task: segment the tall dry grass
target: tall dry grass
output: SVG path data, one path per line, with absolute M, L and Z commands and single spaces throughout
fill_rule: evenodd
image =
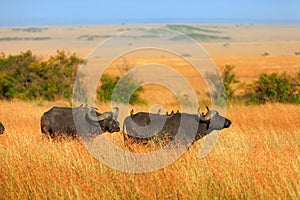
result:
M 218 143 L 210 154 L 205 159 L 198 159 L 197 155 L 201 147 L 200 141 L 174 163 L 165 168 L 149 173 L 136 174 L 121 172 L 110 168 L 100 163 L 91 156 L 79 141 L 63 142 L 54 142 L 43 138 L 40 132 L 40 116 L 52 105 L 38 106 L 32 103 L 14 102 L 0 102 L 0 119 L 6 127 L 5 134 L 0 136 L 0 199 L 217 199 L 299 199 L 300 183 L 299 163 L 300 159 L 300 124 L 300 106 L 281 104 L 268 104 L 260 106 L 239 106 L 229 107 L 227 116 L 233 123 L 229 129 L 223 131 Z M 111 137 L 122 145 L 121 133 L 113 133 Z

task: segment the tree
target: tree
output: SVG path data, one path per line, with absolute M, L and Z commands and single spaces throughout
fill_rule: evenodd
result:
M 107 75 L 103 75 L 101 78 L 101 85 L 98 89 L 98 99 L 105 102 L 108 101 L 114 101 L 124 103 L 128 103 L 128 99 L 130 104 L 137 103 L 145 103 L 145 101 L 141 98 L 139 93 L 143 90 L 139 83 L 137 83 L 129 76 L 124 76 L 121 80 L 120 77 L 115 77 Z M 118 91 L 116 92 L 118 93 L 114 93 L 114 90 Z
M 233 72 L 234 66 L 230 65 L 226 65 L 225 68 L 222 69 L 222 77 L 225 90 L 225 92 L 227 99 L 232 99 L 236 90 L 235 84 L 239 83 L 240 81 L 236 79 L 236 74 Z
M 58 98 L 64 98 L 71 99 L 73 87 L 79 64 L 80 65 L 85 61 L 74 54 L 67 53 L 63 51 L 58 50 L 56 55 L 51 57 L 45 61 L 40 61 L 34 56 L 33 56 L 31 51 L 22 52 L 18 55 L 10 55 L 6 57 L 3 53 L 0 57 L 0 98 L 9 99 L 16 98 L 24 100 L 34 100 L 39 99 L 54 100 Z

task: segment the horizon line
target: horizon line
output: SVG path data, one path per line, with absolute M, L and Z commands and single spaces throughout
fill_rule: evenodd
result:
M 182 23 L 183 24 L 244 24 L 279 24 L 296 25 L 300 25 L 300 19 L 259 19 L 251 18 L 253 19 L 247 18 L 144 18 L 118 19 L 114 18 L 108 19 L 86 18 L 84 19 L 58 18 L 53 19 L 45 18 L 28 18 L 26 19 L 0 19 L 0 27 L 26 26 L 69 26 L 76 25 L 105 25 L 109 24 L 113 25 L 138 24 L 167 24 L 171 23 L 178 24 Z

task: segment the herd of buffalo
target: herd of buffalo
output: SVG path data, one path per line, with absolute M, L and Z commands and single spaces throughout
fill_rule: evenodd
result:
M 149 141 L 173 141 L 183 144 L 191 144 L 200 139 L 214 130 L 220 130 L 224 128 L 228 128 L 231 124 L 230 120 L 222 116 L 215 110 L 211 110 L 207 107 L 207 113 L 201 112 L 199 107 L 196 114 L 180 113 L 180 111 L 163 114 L 157 113 L 139 112 L 134 114 L 132 109 L 129 116 L 124 119 L 122 131 L 125 145 L 128 145 L 133 142 L 136 143 L 146 143 Z M 65 136 L 73 138 L 79 137 L 85 139 L 89 139 L 106 132 L 120 132 L 120 126 L 118 120 L 119 109 L 115 107 L 112 112 L 99 113 L 96 108 L 79 106 L 75 108 L 57 107 L 53 107 L 42 115 L 41 120 L 41 132 L 54 139 L 58 137 Z M 0 134 L 3 134 L 5 129 L 2 123 L 0 121 Z

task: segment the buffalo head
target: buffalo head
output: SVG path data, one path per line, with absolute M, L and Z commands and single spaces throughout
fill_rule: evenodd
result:
M 231 125 L 231 121 L 228 119 L 220 115 L 219 115 L 218 111 L 214 110 L 210 110 L 206 105 L 207 110 L 206 114 L 203 113 L 202 115 L 200 112 L 200 106 L 198 109 L 198 117 L 200 121 L 200 123 L 206 123 L 208 128 L 206 134 L 207 134 L 214 130 L 222 130 L 223 128 L 227 128 Z
M 117 120 L 119 111 L 118 107 L 114 107 L 113 112 L 106 112 L 102 114 L 97 113 L 94 108 L 90 108 L 86 115 L 89 121 L 93 123 L 99 123 L 100 126 L 103 132 L 107 132 L 106 131 L 111 133 L 120 131 L 119 123 Z

